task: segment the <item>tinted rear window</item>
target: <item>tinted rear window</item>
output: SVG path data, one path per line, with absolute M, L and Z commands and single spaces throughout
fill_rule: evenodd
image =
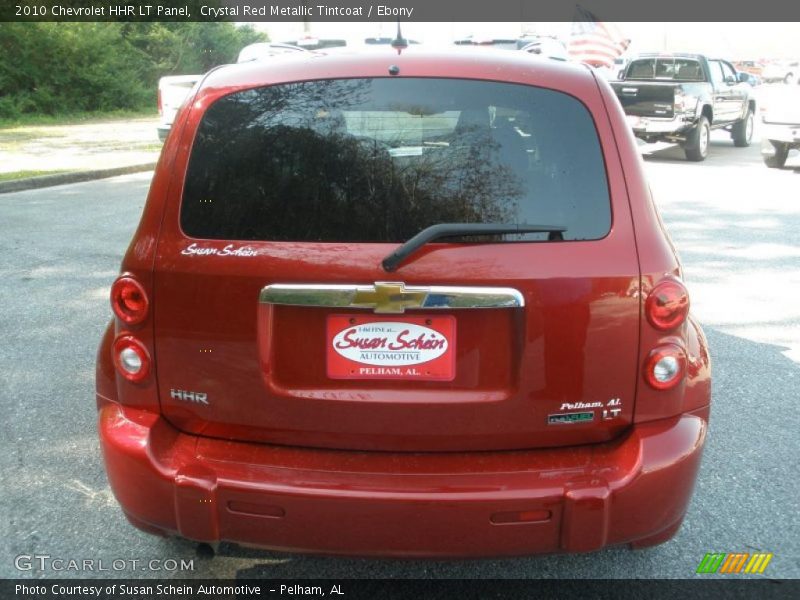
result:
M 636 79 L 645 80 L 649 79 L 683 81 L 703 81 L 704 77 L 701 65 L 698 61 L 692 59 L 667 57 L 656 57 L 654 58 L 640 59 L 632 61 L 627 72 L 626 79 Z
M 565 240 L 598 239 L 609 233 L 611 216 L 606 173 L 596 130 L 588 110 L 577 99 L 556 91 L 522 85 L 452 79 L 381 78 L 317 81 L 278 85 L 234 93 L 218 100 L 205 113 L 196 136 L 188 168 L 181 211 L 181 226 L 188 236 L 211 239 L 344 242 L 403 242 L 431 224 L 450 222 L 552 224 L 566 226 Z M 508 241 L 547 239 L 545 233 L 503 237 Z

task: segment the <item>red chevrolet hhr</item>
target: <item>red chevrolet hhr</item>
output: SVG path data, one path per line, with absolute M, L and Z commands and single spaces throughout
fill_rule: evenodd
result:
M 212 543 L 226 541 L 289 551 L 392 556 L 481 556 L 590 551 L 617 543 L 645 548 L 674 536 L 687 510 L 699 466 L 710 412 L 710 366 L 705 337 L 691 316 L 680 264 L 654 205 L 633 136 L 612 89 L 588 68 L 511 52 L 462 50 L 435 52 L 412 46 L 399 54 L 390 48 L 359 54 L 299 53 L 215 69 L 204 77 L 179 113 L 162 153 L 138 229 L 110 292 L 114 315 L 100 346 L 97 363 L 99 430 L 109 482 L 127 518 L 140 529 Z

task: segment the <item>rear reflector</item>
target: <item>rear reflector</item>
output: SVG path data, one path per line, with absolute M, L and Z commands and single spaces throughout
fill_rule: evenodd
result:
M 551 511 L 544 509 L 537 510 L 531 510 L 495 513 L 491 516 L 490 521 L 494 524 L 503 524 L 526 523 L 549 521 L 551 515 Z
M 111 290 L 111 302 L 112 308 L 116 316 L 126 324 L 131 325 L 140 323 L 146 318 L 149 305 L 149 301 L 146 293 L 142 285 L 136 280 L 129 276 L 121 276 L 113 284 Z
M 113 345 L 113 362 L 118 372 L 126 379 L 132 382 L 140 382 L 147 376 L 150 370 L 150 356 L 145 346 L 136 338 L 132 334 L 123 333 L 117 337 Z
M 686 366 L 686 357 L 684 351 L 678 346 L 674 344 L 665 344 L 654 349 L 648 357 L 645 367 L 645 378 L 650 386 L 658 390 L 665 390 L 673 388 L 683 380 Z
M 674 329 L 681 325 L 686 319 L 689 311 L 689 297 L 686 288 L 678 281 L 674 279 L 667 279 L 657 284 L 648 296 L 645 305 L 645 312 L 648 320 L 653 327 L 662 331 L 666 331 Z
M 285 516 L 285 511 L 281 506 L 239 501 L 228 501 L 228 509 L 232 512 L 263 517 L 276 518 L 281 518 Z

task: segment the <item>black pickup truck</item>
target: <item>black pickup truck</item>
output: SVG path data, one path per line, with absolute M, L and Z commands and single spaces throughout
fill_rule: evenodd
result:
M 750 86 L 746 83 L 747 73 L 738 73 L 729 62 L 696 54 L 642 54 L 631 60 L 619 81 L 610 82 L 627 116 L 635 136 L 647 142 L 665 141 L 682 144 L 687 160 L 702 161 L 708 154 L 710 129 L 724 129 L 730 131 L 735 146 L 744 147 L 750 144 L 753 132 L 755 105 Z

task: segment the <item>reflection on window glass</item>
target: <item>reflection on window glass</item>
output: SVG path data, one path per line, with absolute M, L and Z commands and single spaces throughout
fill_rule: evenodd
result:
M 605 169 L 595 126 L 586 108 L 577 100 L 559 92 L 520 85 L 454 79 L 382 78 L 317 81 L 279 85 L 234 93 L 215 102 L 204 115 L 192 149 L 181 210 L 181 226 L 191 237 L 235 240 L 401 242 L 432 224 L 449 222 L 553 224 L 566 226 L 565 240 L 598 239 L 608 234 L 611 217 Z M 547 233 L 495 237 L 499 240 L 545 240 Z

